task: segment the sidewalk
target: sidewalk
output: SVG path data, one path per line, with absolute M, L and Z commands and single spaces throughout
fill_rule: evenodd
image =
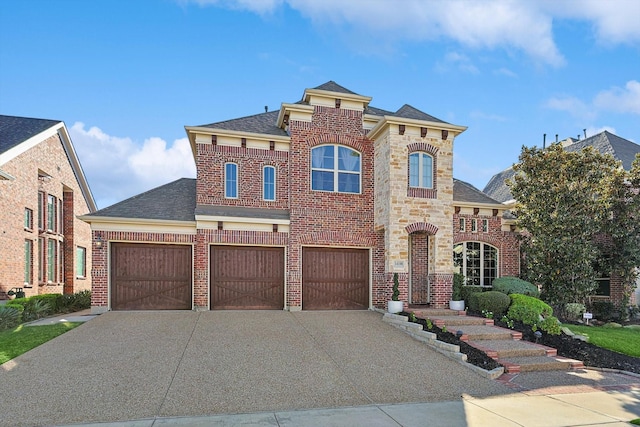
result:
M 491 427 L 532 426 L 599 426 L 618 427 L 629 426 L 628 421 L 640 417 L 640 388 L 626 391 L 603 391 L 541 395 L 528 395 L 523 393 L 487 398 L 476 398 L 465 396 L 459 401 L 358 406 L 353 407 L 271 412 L 193 417 L 160 418 L 112 423 L 74 424 L 78 427 L 140 427 L 185 426 L 201 427 L 210 426 L 240 426 L 244 425 L 259 426 L 361 426 L 448 427 L 465 426 L 474 427 L 487 426 Z
M 90 320 L 96 317 L 96 315 L 91 315 L 91 309 L 87 309 L 76 312 L 60 315 L 49 317 L 44 318 L 30 322 L 25 324 L 25 326 L 34 326 L 51 325 L 63 322 L 85 322 Z

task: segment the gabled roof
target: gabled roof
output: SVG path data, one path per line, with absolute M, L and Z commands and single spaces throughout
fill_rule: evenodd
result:
M 196 179 L 182 178 L 172 182 L 153 189 L 82 217 L 86 221 L 90 223 L 92 219 L 103 218 L 121 218 L 153 220 L 182 221 L 195 221 L 196 193 Z
M 611 154 L 617 160 L 621 161 L 624 169 L 630 170 L 636 154 L 640 153 L 640 145 L 634 143 L 618 136 L 607 131 L 602 132 L 582 140 L 576 140 L 568 145 L 564 146 L 564 150 L 572 152 L 579 151 L 586 147 L 591 146 L 599 152 L 603 154 Z M 491 197 L 500 201 L 505 202 L 514 199 L 505 181 L 513 178 L 515 171 L 510 167 L 492 177 L 485 187 L 483 191 Z
M 61 122 L 62 121 L 56 120 L 42 119 L 0 115 L 0 154 L 1 154 L 44 131 Z
M 347 89 L 333 81 L 329 81 L 325 83 L 314 88 L 313 89 L 333 92 L 349 94 L 356 95 L 360 95 L 348 89 Z
M 405 104 L 393 115 L 399 117 L 417 120 L 434 122 L 447 123 L 419 110 L 412 106 L 407 104 Z
M 287 136 L 286 131 L 277 126 L 277 122 L 279 110 L 275 110 L 273 111 L 219 122 L 199 126 L 199 127 L 237 131 L 264 134 L 283 136 Z
M 500 202 L 492 198 L 469 183 L 454 178 L 453 183 L 453 201 L 456 202 L 500 205 Z
M 68 160 L 90 212 L 94 212 L 97 208 L 91 191 L 76 153 L 69 134 L 64 122 L 55 120 L 0 115 L 0 167 L 4 164 L 35 146 L 50 137 L 57 134 L 61 142 Z M 0 179 L 7 179 L 8 175 L 0 170 Z

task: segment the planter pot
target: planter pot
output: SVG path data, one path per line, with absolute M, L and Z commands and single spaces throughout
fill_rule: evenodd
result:
M 391 313 L 395 313 L 393 314 L 400 312 L 404 310 L 403 302 L 401 301 L 388 301 L 388 312 Z
M 464 300 L 455 301 L 451 300 L 449 302 L 449 308 L 452 310 L 460 311 L 464 311 L 465 307 L 465 303 Z

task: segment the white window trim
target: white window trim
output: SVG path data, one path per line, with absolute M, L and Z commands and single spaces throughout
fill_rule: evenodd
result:
M 494 280 L 500 277 L 500 252 L 497 247 L 484 242 L 466 241 L 455 243 L 454 248 L 458 245 L 462 245 L 463 249 L 462 259 L 461 274 L 463 274 L 466 284 L 467 276 L 467 258 L 466 254 L 467 248 L 467 243 L 480 243 L 480 275 L 479 279 L 482 287 L 490 287 L 484 285 L 484 245 L 488 246 L 492 248 L 496 251 L 496 260 L 495 275 Z
M 232 199 L 238 199 L 239 189 L 239 165 L 236 163 L 232 162 L 228 162 L 224 164 L 224 194 L 225 198 Z M 229 196 L 227 193 L 227 165 L 231 165 L 235 166 L 236 175 L 235 184 L 235 196 Z
M 464 218 L 459 218 L 459 232 L 466 232 L 466 219 Z
M 269 165 L 264 165 L 263 168 L 262 179 L 263 177 L 263 200 L 266 201 L 276 201 L 277 197 L 277 191 L 276 176 L 277 172 L 275 166 Z M 265 172 L 268 168 L 273 170 L 273 198 L 271 199 L 266 198 L 266 185 Z
M 86 278 L 86 267 L 87 251 L 85 247 L 80 246 L 76 246 L 76 274 L 76 278 L 80 278 L 82 279 Z M 79 265 L 78 261 L 78 257 L 79 253 L 77 252 L 81 249 L 82 250 L 83 260 L 83 274 L 79 275 L 77 270 Z
M 310 157 L 310 169 L 311 173 L 309 174 L 310 186 L 311 191 L 315 191 L 329 193 L 352 194 L 362 194 L 362 171 L 363 167 L 362 158 L 362 153 L 348 146 L 339 144 L 325 144 L 321 145 L 315 146 L 309 151 L 312 153 L 314 149 L 329 146 L 334 148 L 334 169 L 314 168 L 312 154 Z M 360 169 L 358 172 L 338 170 L 339 162 L 338 147 L 343 147 L 357 153 L 360 157 Z M 332 191 L 315 189 L 313 187 L 313 171 L 330 172 L 334 174 L 334 188 Z M 338 177 L 339 173 L 343 173 L 356 175 L 357 173 L 359 180 L 359 192 L 347 192 L 339 191 L 339 181 Z
M 418 155 L 418 186 L 412 186 L 409 178 L 409 187 L 414 188 L 434 189 L 434 159 L 433 155 L 423 151 L 418 151 L 409 153 L 409 174 L 411 166 L 410 163 L 411 156 Z M 423 156 L 428 156 L 431 160 L 431 186 L 424 185 L 423 180 L 423 171 L 424 167 L 423 162 Z

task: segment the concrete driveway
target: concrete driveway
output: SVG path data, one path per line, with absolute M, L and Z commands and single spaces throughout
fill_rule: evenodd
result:
M 157 417 L 206 415 L 396 403 L 459 400 L 463 392 L 476 398 L 512 392 L 497 382 L 481 377 L 462 365 L 441 355 L 382 321 L 382 314 L 363 311 L 351 312 L 221 311 L 216 312 L 111 312 L 104 314 L 0 367 L 1 398 L 0 403 L 0 426 L 31 426 L 127 420 Z

